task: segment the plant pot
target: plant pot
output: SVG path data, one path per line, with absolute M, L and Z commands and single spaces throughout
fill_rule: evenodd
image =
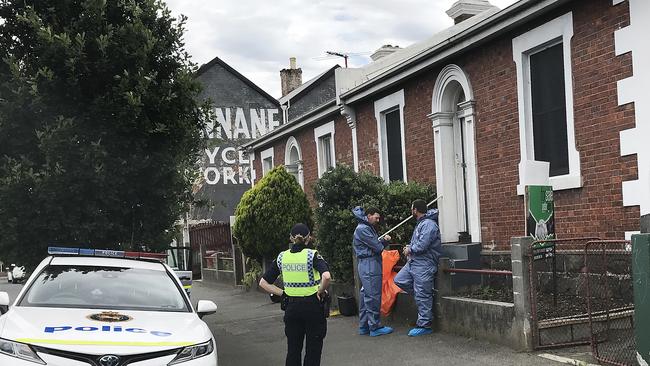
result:
M 340 296 L 337 296 L 338 305 L 340 314 L 346 316 L 352 316 L 357 314 L 357 308 L 355 298 L 351 296 L 344 295 Z

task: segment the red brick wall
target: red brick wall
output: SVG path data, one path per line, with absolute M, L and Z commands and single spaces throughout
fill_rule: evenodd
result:
M 415 182 L 426 183 L 435 185 L 435 161 L 432 122 L 428 116 L 431 112 L 432 98 L 433 90 L 438 73 L 438 69 L 434 72 L 427 72 L 405 84 L 405 103 L 404 110 L 405 136 L 407 174 L 407 182 Z
M 623 208 L 621 181 L 636 178 L 636 157 L 620 157 L 619 131 L 634 127 L 633 105 L 617 107 L 616 81 L 632 75 L 630 55 L 616 57 L 614 53 L 614 31 L 626 25 L 629 20 L 627 3 L 612 7 L 609 0 L 579 1 L 572 6 L 561 9 L 515 33 L 504 36 L 446 63 L 458 64 L 469 76 L 476 102 L 477 118 L 475 124 L 482 234 L 483 245 L 503 249 L 509 248 L 509 237 L 522 235 L 525 229 L 523 197 L 517 195 L 519 152 L 519 133 L 516 70 L 512 53 L 512 38 L 569 11 L 573 11 L 574 25 L 574 36 L 572 40 L 574 107 L 576 142 L 581 158 L 581 166 L 584 183 L 583 188 L 556 192 L 556 229 L 560 237 L 569 237 L 598 235 L 607 238 L 623 238 L 624 232 L 639 229 L 639 207 Z M 431 112 L 431 102 L 434 84 L 441 67 L 437 67 L 404 82 L 392 91 L 404 88 L 408 180 L 435 183 L 434 149 L 431 121 L 425 116 Z M 359 136 L 364 136 L 365 142 L 359 144 L 359 158 L 363 167 L 378 175 L 377 135 L 373 104 L 378 97 L 356 105 Z
M 481 238 L 485 247 L 509 247 L 509 237 L 524 235 L 525 229 L 523 198 L 517 195 L 516 187 L 519 182 L 518 164 L 520 159 L 518 109 L 516 70 L 512 53 L 512 36 L 507 36 L 492 43 L 487 47 L 483 47 L 457 61 L 458 65 L 466 72 L 472 85 L 475 99 L 477 116 L 475 126 L 479 189 L 481 229 Z
M 610 0 L 584 0 L 575 2 L 510 34 L 503 36 L 403 82 L 389 92 L 404 88 L 407 173 L 409 181 L 435 183 L 433 132 L 429 117 L 434 84 L 442 66 L 453 63 L 459 65 L 470 78 L 476 103 L 476 120 L 475 125 L 482 240 L 485 247 L 508 250 L 510 237 L 523 235 L 524 229 L 523 197 L 517 195 L 519 153 L 519 132 L 516 69 L 512 53 L 512 38 L 569 11 L 573 11 L 574 33 L 572 40 L 572 62 L 576 143 L 581 159 L 582 188 L 559 191 L 555 194 L 556 230 L 559 237 L 597 236 L 622 239 L 625 231 L 639 230 L 639 206 L 623 207 L 621 182 L 637 178 L 636 156 L 620 157 L 619 131 L 634 127 L 634 105 L 617 106 L 616 81 L 632 75 L 631 55 L 614 56 L 614 31 L 630 23 L 628 3 L 612 6 Z M 359 168 L 379 175 L 379 163 L 374 102 L 385 95 L 378 95 L 356 105 Z M 310 184 L 316 180 L 317 174 L 313 129 L 309 128 L 295 136 L 301 144 L 305 169 L 305 187 L 311 200 Z M 352 163 L 351 135 L 343 117 L 336 119 L 336 160 Z M 281 163 L 284 158 L 284 140 L 276 146 L 276 154 L 281 150 Z
M 337 165 L 342 163 L 352 167 L 354 162 L 353 156 L 352 139 L 352 131 L 343 115 L 338 114 L 335 119 L 335 143 L 336 163 Z
M 359 166 L 360 171 L 367 171 L 379 176 L 379 162 L 376 121 L 374 113 L 374 106 L 373 101 L 356 106 L 357 130 L 357 139 Z
M 285 164 L 285 152 L 288 139 L 292 136 L 296 139 L 300 147 L 303 163 L 304 190 L 311 203 L 314 204 L 313 193 L 313 186 L 318 179 L 318 170 L 316 150 L 316 146 L 313 129 L 331 121 L 335 121 L 335 133 L 334 138 L 336 158 L 336 164 L 345 163 L 352 167 L 353 163 L 352 149 L 351 130 L 347 124 L 345 118 L 338 113 L 313 124 L 307 128 L 303 128 L 293 133 L 289 136 L 279 139 L 272 144 L 259 148 L 256 152 L 255 168 L 257 173 L 257 182 L 261 177 L 261 166 L 259 163 L 259 156 L 260 152 L 272 146 L 274 147 L 274 165 Z

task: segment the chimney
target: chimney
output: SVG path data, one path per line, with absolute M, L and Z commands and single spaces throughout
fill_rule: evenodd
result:
M 373 61 L 375 61 L 381 58 L 391 54 L 401 49 L 399 46 L 385 45 L 383 45 L 373 53 L 370 57 Z
M 290 66 L 288 69 L 284 69 L 280 70 L 282 95 L 283 97 L 288 94 L 295 89 L 302 85 L 302 70 L 296 67 L 296 58 L 291 56 L 290 61 Z
M 452 6 L 446 13 L 453 19 L 455 24 L 459 23 L 485 11 L 490 9 L 495 8 L 488 0 L 457 0 Z

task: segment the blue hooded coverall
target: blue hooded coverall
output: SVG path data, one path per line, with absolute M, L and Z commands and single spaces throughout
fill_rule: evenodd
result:
M 358 271 L 361 284 L 359 307 L 359 314 L 360 318 L 359 329 L 373 331 L 381 327 L 380 322 L 381 295 L 382 287 L 382 258 L 381 254 L 386 243 L 383 239 L 379 239 L 376 231 L 368 221 L 364 210 L 360 207 L 357 207 L 352 211 L 358 222 L 353 238 L 353 246 L 358 262 Z
M 433 306 L 433 282 L 438 266 L 438 262 L 442 249 L 439 227 L 437 222 L 438 218 L 438 209 L 430 209 L 423 217 L 419 218 L 411 239 L 410 246 L 410 255 L 407 263 L 399 272 L 394 279 L 395 284 L 403 290 L 410 294 L 414 294 L 416 304 L 418 308 L 418 312 L 417 327 L 426 328 L 431 328 L 433 314 L 432 310 Z

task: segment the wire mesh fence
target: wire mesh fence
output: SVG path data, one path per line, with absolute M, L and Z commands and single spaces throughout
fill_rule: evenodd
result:
M 585 245 L 584 256 L 585 269 L 587 274 L 587 294 L 590 331 L 590 340 L 594 357 L 603 364 L 626 366 L 627 365 L 636 365 L 636 353 L 634 335 L 634 306 L 632 272 L 632 261 L 630 241 L 601 241 L 590 241 Z
M 587 293 L 587 274 L 584 267 L 583 253 L 585 244 L 595 238 L 572 238 L 541 241 L 535 241 L 531 247 L 529 272 L 530 278 L 531 313 L 533 321 L 534 346 L 538 349 L 563 347 L 590 343 L 590 335 Z

